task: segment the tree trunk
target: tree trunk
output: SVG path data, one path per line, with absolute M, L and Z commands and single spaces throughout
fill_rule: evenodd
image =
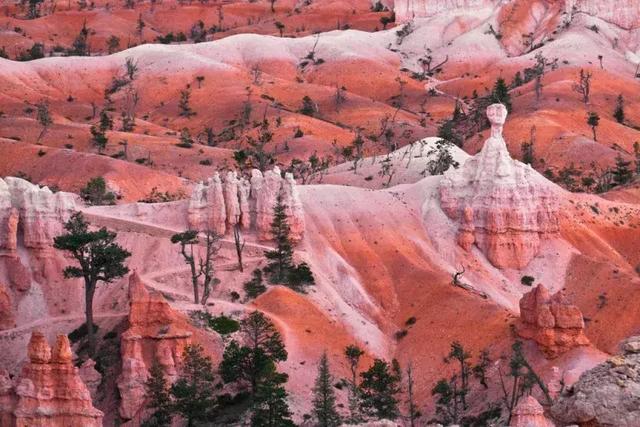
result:
M 243 273 L 243 265 L 242 254 L 244 245 L 241 241 L 240 229 L 240 225 L 241 224 L 237 223 L 234 226 L 234 238 L 237 255 L 238 261 L 239 271 Z
M 85 324 L 87 329 L 88 342 L 89 346 L 89 356 L 94 357 L 95 353 L 96 341 L 95 343 L 93 316 L 93 299 L 95 288 L 95 284 L 85 284 L 85 308 L 86 320 Z

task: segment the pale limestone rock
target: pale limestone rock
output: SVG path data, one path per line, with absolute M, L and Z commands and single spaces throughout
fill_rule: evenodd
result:
M 500 3 L 501 0 L 394 0 L 394 9 L 397 23 L 403 23 L 409 21 L 415 18 L 427 18 L 441 13 L 458 9 L 472 12 L 475 8 L 494 5 Z
M 468 159 L 461 168 L 447 170 L 440 182 L 440 200 L 443 211 L 459 225 L 458 243 L 468 251 L 473 244 L 477 245 L 496 268 L 524 268 L 539 251 L 540 240 L 558 232 L 557 197 L 551 184 L 529 167 L 511 158 L 502 135 L 502 129 L 507 115 L 506 108 L 501 104 L 493 104 L 487 108 L 487 115 L 492 125 L 491 134 L 480 153 Z
M 240 222 L 243 229 L 248 230 L 251 226 L 250 203 L 249 199 L 250 195 L 250 185 L 249 181 L 242 177 L 238 186 L 238 190 L 239 206 L 241 214 Z
M 256 208 L 257 212 L 256 223 L 256 228 L 259 240 L 270 240 L 272 237 L 270 229 L 273 218 L 273 209 L 276 203 L 277 198 L 280 193 L 283 181 L 281 175 L 280 170 L 277 166 L 271 171 L 265 172 L 261 188 L 257 193 L 257 203 Z
M 286 211 L 288 218 L 291 231 L 290 237 L 294 242 L 301 240 L 304 230 L 304 213 L 297 189 L 295 181 L 291 173 L 286 173 L 282 186 L 283 202 L 287 207 Z
M 258 194 L 261 193 L 264 181 L 264 178 L 262 172 L 256 169 L 251 170 L 250 187 L 250 197 L 249 201 L 250 215 L 250 222 L 254 227 L 257 222 L 258 212 Z
M 28 352 L 27 352 L 29 359 L 32 364 L 46 364 L 50 362 L 51 356 L 51 350 L 44 336 L 41 332 L 36 331 L 32 333 L 32 335 L 28 347 Z
M 230 171 L 226 173 L 223 189 L 224 198 L 226 209 L 226 216 L 227 224 L 231 227 L 240 221 L 241 213 L 239 197 L 239 181 L 235 171 Z
M 582 374 L 576 383 L 565 389 L 561 395 L 555 400 L 550 412 L 552 416 L 564 425 L 571 424 L 598 426 L 637 427 L 640 419 L 640 366 L 640 353 L 633 351 L 612 357 L 605 362 Z M 640 347 L 640 337 L 636 336 L 628 339 L 625 344 L 634 343 L 630 347 L 622 346 L 633 349 Z
M 72 364 L 73 355 L 68 337 L 63 334 L 57 335 L 55 346 L 52 351 L 51 363 L 64 364 Z
M 193 191 L 189 202 L 188 213 L 189 228 L 201 231 L 209 229 L 214 231 L 219 234 L 224 235 L 226 230 L 226 210 L 222 183 L 218 172 L 215 172 L 213 176 L 205 184 L 201 183 L 197 184 Z

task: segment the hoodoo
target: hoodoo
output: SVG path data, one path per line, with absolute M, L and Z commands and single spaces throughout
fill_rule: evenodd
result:
M 539 251 L 541 239 L 558 232 L 557 201 L 551 184 L 530 167 L 511 158 L 501 132 L 507 116 L 505 105 L 493 104 L 487 108 L 487 115 L 491 123 L 491 134 L 480 153 L 468 159 L 461 168 L 448 170 L 440 182 L 440 197 L 442 210 L 459 225 L 458 244 L 469 251 L 474 243 L 495 267 L 520 269 L 528 265 Z

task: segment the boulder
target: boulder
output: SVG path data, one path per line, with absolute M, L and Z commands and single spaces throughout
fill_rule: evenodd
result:
M 495 267 L 522 269 L 538 254 L 541 239 L 558 234 L 557 198 L 553 185 L 530 167 L 511 158 L 502 135 L 503 126 L 507 115 L 506 108 L 501 104 L 493 104 L 487 108 L 487 115 L 492 125 L 491 134 L 478 154 L 468 159 L 460 169 L 449 168 L 439 183 L 440 201 L 443 211 L 458 224 L 458 244 L 467 251 L 475 244 Z
M 571 424 L 598 426 L 637 427 L 640 419 L 640 354 L 637 350 L 640 346 L 640 335 L 629 339 L 622 345 L 623 353 L 614 357 L 590 370 L 583 373 L 575 384 L 565 389 L 555 401 L 550 411 L 551 415 L 564 425 Z
M 584 332 L 584 322 L 582 314 L 578 307 L 570 303 L 562 291 L 551 296 L 544 285 L 540 284 L 531 291 L 523 295 L 520 301 L 520 320 L 516 327 L 517 332 L 522 338 L 535 340 L 547 358 L 555 358 L 573 348 L 579 346 L 589 345 L 589 341 Z

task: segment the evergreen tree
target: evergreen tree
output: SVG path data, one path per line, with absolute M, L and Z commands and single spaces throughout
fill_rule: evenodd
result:
M 294 427 L 295 425 L 291 419 L 291 413 L 287 401 L 287 393 L 283 385 L 287 382 L 288 378 L 287 374 L 276 372 L 273 366 L 258 385 L 252 407 L 252 412 L 251 423 L 252 427 Z
M 171 396 L 169 392 L 169 388 L 165 378 L 162 366 L 155 361 L 150 370 L 150 375 L 145 384 L 148 398 L 147 408 L 154 410 L 151 415 L 142 425 L 142 427 L 159 427 L 170 426 L 172 418 Z
M 341 418 L 336 409 L 336 399 L 332 384 L 333 380 L 329 367 L 329 364 L 326 352 L 321 357 L 318 369 L 318 374 L 315 381 L 313 404 L 313 413 L 317 421 L 317 427 L 338 427 L 341 423 Z
M 273 220 L 271 224 L 271 232 L 275 241 L 276 247 L 273 251 L 265 251 L 265 257 L 271 261 L 265 268 L 271 282 L 274 283 L 283 283 L 287 282 L 290 271 L 294 268 L 293 259 L 293 246 L 290 237 L 290 228 L 286 211 L 287 207 L 283 202 L 283 198 L 281 192 L 277 196 L 274 211 Z
M 69 53 L 75 56 L 87 56 L 90 54 L 89 49 L 88 38 L 90 33 L 89 29 L 86 25 L 86 21 L 84 21 L 81 29 L 78 35 L 75 39 L 72 44 L 72 48 Z
M 87 204 L 96 206 L 99 205 L 111 205 L 115 204 L 115 193 L 107 191 L 106 183 L 103 177 L 99 176 L 100 177 L 95 177 L 88 181 L 85 187 L 80 190 L 80 196 Z
M 244 284 L 244 288 L 247 299 L 253 299 L 257 297 L 266 291 L 266 287 L 263 282 L 263 277 L 261 269 L 254 269 L 252 273 L 252 277 L 249 281 Z
M 400 373 L 396 361 L 393 368 L 386 361 L 379 359 L 375 359 L 373 365 L 366 371 L 361 373 L 362 381 L 360 385 L 362 396 L 362 405 L 366 412 L 378 419 L 385 419 L 394 420 L 399 417 L 398 401 L 397 396 L 400 391 Z
M 93 318 L 93 299 L 98 282 L 111 283 L 114 279 L 124 276 L 129 270 L 123 263 L 131 254 L 118 245 L 115 241 L 117 234 L 108 230 L 104 227 L 96 231 L 89 231 L 89 223 L 85 221 L 82 212 L 75 212 L 63 227 L 67 232 L 54 238 L 54 248 L 68 252 L 78 263 L 80 267 L 68 266 L 64 269 L 64 278 L 83 278 L 85 290 L 85 302 L 86 326 L 88 337 L 90 357 L 95 354 L 95 342 Z
M 99 128 L 95 126 L 91 126 L 90 131 L 92 138 L 92 142 L 97 148 L 99 153 L 102 153 L 106 147 L 108 143 L 108 138 L 105 133 Z
M 508 112 L 511 112 L 512 108 L 511 100 L 508 87 L 502 77 L 500 77 L 496 80 L 491 96 L 491 100 L 496 103 L 502 103 L 506 107 Z
M 350 417 L 349 422 L 354 424 L 362 421 L 360 410 L 360 389 L 358 385 L 357 378 L 358 365 L 360 360 L 364 353 L 357 345 L 350 345 L 345 348 L 344 353 L 348 363 L 351 375 L 349 382 L 349 403 Z
M 630 170 L 631 161 L 625 161 L 619 153 L 616 157 L 616 165 L 612 172 L 614 182 L 618 185 L 623 185 L 630 182 L 633 177 L 633 173 L 631 169 Z
M 622 94 L 620 94 L 617 98 L 616 103 L 616 107 L 613 115 L 617 122 L 621 124 L 623 124 L 625 119 L 624 104 L 624 99 Z
M 53 122 L 50 115 L 47 101 L 42 101 L 36 104 L 37 114 L 37 121 L 42 125 L 42 130 L 37 138 L 37 142 L 39 142 L 46 132 L 48 128 Z
M 252 397 L 256 395 L 259 386 L 269 375 L 275 371 L 275 363 L 287 360 L 288 355 L 281 337 L 274 325 L 265 315 L 258 311 L 254 311 L 246 318 L 242 320 L 240 331 L 243 338 L 243 345 L 233 339 L 226 348 L 219 369 L 221 376 L 225 382 L 236 382 L 241 381 L 249 384 Z
M 214 372 L 211 360 L 208 356 L 204 355 L 202 347 L 198 345 L 189 345 L 185 348 L 183 356 L 184 360 L 180 375 L 178 379 L 171 387 L 171 395 L 173 395 L 175 412 L 179 414 L 186 419 L 189 427 L 194 426 L 196 422 L 201 422 L 211 420 L 216 407 L 216 401 L 212 394 L 215 389 Z

